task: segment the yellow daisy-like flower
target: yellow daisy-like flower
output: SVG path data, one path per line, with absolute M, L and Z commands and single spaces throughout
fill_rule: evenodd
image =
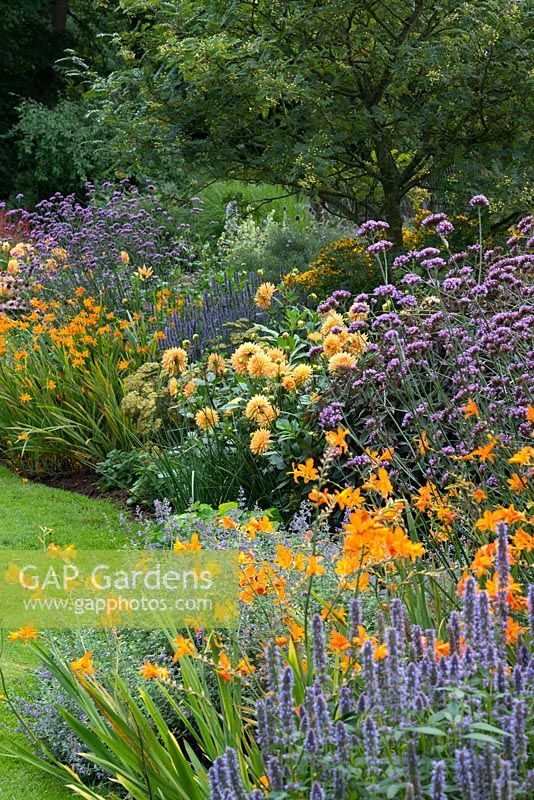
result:
M 257 307 L 264 309 L 269 308 L 272 302 L 272 298 L 276 290 L 275 285 L 269 282 L 266 282 L 260 285 L 255 295 L 254 301 Z
M 328 363 L 328 371 L 333 372 L 344 369 L 350 369 L 356 365 L 356 358 L 348 352 L 342 351 L 331 356 Z
M 183 393 L 186 398 L 188 398 L 192 396 L 196 390 L 197 386 L 197 385 L 194 379 L 192 379 L 186 383 L 183 389 Z
M 121 262 L 125 265 L 129 263 L 130 259 L 130 257 L 127 251 L 122 250 L 120 253 L 120 258 Z
M 182 372 L 186 369 L 188 361 L 187 352 L 182 348 L 171 348 L 164 351 L 161 362 L 163 367 L 167 372 L 168 374 L 172 376 Z
M 358 333 L 350 335 L 349 343 L 349 347 L 351 352 L 357 355 L 361 355 L 367 350 L 368 342 L 366 335 Z
M 255 379 L 266 377 L 272 377 L 276 372 L 276 367 L 267 355 L 263 351 L 260 350 L 250 357 L 247 364 L 247 371 L 250 376 Z
M 220 355 L 216 353 L 213 353 L 209 355 L 207 362 L 207 366 L 208 370 L 219 376 L 225 374 L 226 370 L 226 364 L 224 358 Z
M 245 342 L 241 345 L 240 345 L 232 355 L 230 359 L 233 369 L 240 374 L 247 374 L 247 368 L 249 359 L 261 349 L 257 345 L 252 342 Z
M 258 455 L 262 455 L 269 449 L 271 442 L 271 434 L 269 430 L 265 428 L 260 428 L 252 433 L 250 439 L 250 449 L 253 454 Z
M 325 337 L 323 344 L 323 350 L 326 356 L 328 357 L 332 356 L 337 353 L 341 352 L 343 348 L 343 343 L 341 338 L 339 334 L 330 333 Z
M 218 424 L 220 419 L 219 415 L 215 409 L 209 407 L 205 407 L 197 412 L 195 419 L 196 424 L 200 429 L 205 431 L 214 429 Z
M 30 402 L 32 399 L 31 395 L 28 393 L 22 393 L 19 399 L 21 403 L 24 404 Z
M 134 274 L 138 277 L 141 282 L 143 282 L 149 279 L 153 276 L 154 272 L 152 268 L 144 265 L 138 269 Z
M 287 392 L 292 392 L 296 390 L 297 384 L 293 376 L 287 373 L 282 379 L 282 386 Z
M 276 419 L 277 413 L 269 401 L 268 398 L 263 395 L 254 395 L 247 404 L 244 413 L 247 418 L 263 426 L 271 424 Z
M 313 371 L 310 365 L 304 364 L 299 364 L 293 369 L 291 374 L 297 385 L 303 385 L 311 376 Z

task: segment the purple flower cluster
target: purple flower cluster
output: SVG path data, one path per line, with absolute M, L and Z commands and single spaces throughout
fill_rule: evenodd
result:
M 165 338 L 158 343 L 163 350 L 175 346 L 181 346 L 184 340 L 190 341 L 189 350 L 191 358 L 200 358 L 206 349 L 220 342 L 228 342 L 233 328 L 240 323 L 249 325 L 254 322 L 265 322 L 268 318 L 265 312 L 258 308 L 254 302 L 254 296 L 260 283 L 259 277 L 251 272 L 243 285 L 225 276 L 223 285 L 212 279 L 209 287 L 204 290 L 201 298 L 186 295 L 183 307 L 173 315 L 164 330 Z
M 360 332 L 369 336 L 370 346 L 354 370 L 353 394 L 337 397 L 335 384 L 324 398 L 327 408 L 334 402 L 343 401 L 345 421 L 363 443 L 373 449 L 393 445 L 400 457 L 412 458 L 411 444 L 424 428 L 432 437 L 432 458 L 425 463 L 425 480 L 440 480 L 450 466 L 450 456 L 464 456 L 494 431 L 511 445 L 529 439 L 532 427 L 527 418 L 527 409 L 534 395 L 534 346 L 532 340 L 534 325 L 534 254 L 524 250 L 525 237 L 532 223 L 527 216 L 520 224 L 525 233 L 511 248 L 494 248 L 480 268 L 479 257 L 480 247 L 449 256 L 444 248 L 428 247 L 397 258 L 395 264 L 403 273 L 396 283 L 377 287 L 371 296 L 358 296 L 357 301 L 371 307 L 370 317 L 357 323 Z M 480 409 L 480 425 L 466 424 L 463 409 L 471 397 Z M 329 298 L 322 304 L 323 308 L 340 307 Z M 471 257 L 477 260 L 473 266 L 468 262 Z
M 76 288 L 83 287 L 95 297 L 103 297 L 106 305 L 114 310 L 120 309 L 132 297 L 134 272 L 143 265 L 153 270 L 152 285 L 147 281 L 147 288 L 152 289 L 193 268 L 197 261 L 196 254 L 186 237 L 187 227 L 178 225 L 171 214 L 160 205 L 154 193 L 143 193 L 126 180 L 117 185 L 108 183 L 99 188 L 87 183 L 87 200 L 83 203 L 73 195 L 64 196 L 58 193 L 38 204 L 34 213 L 19 209 L 10 213 L 12 218 L 29 228 L 34 254 L 23 264 L 26 277 L 43 285 L 53 297 L 60 299 L 71 294 Z M 127 264 L 121 256 L 123 251 L 130 255 Z
M 467 579 L 461 613 L 450 613 L 447 648 L 437 644 L 437 631 L 412 624 L 399 599 L 392 602 L 389 628 L 379 613 L 376 633 L 387 643 L 387 656 L 376 661 L 374 641 L 366 639 L 361 651 L 361 674 L 347 678 L 341 688 L 335 689 L 327 670 L 328 656 L 322 619 L 317 615 L 312 620 L 314 680 L 305 690 L 303 699 L 295 712 L 296 687 L 292 667 L 283 667 L 275 646 L 269 645 L 270 691 L 257 703 L 257 738 L 269 783 L 268 797 L 317 798 L 326 797 L 338 800 L 349 797 L 371 798 L 379 782 L 385 795 L 391 784 L 402 784 L 407 798 L 441 800 L 451 796 L 460 800 L 527 800 L 534 789 L 534 772 L 529 768 L 528 735 L 533 713 L 534 657 L 521 636 L 517 642 L 511 670 L 501 645 L 500 623 L 491 612 L 486 592 L 477 593 L 474 578 Z M 228 749 L 210 770 L 211 800 L 259 800 L 258 789 L 247 793 L 235 751 Z

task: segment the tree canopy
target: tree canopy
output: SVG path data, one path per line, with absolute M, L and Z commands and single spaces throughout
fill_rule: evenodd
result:
M 399 240 L 402 200 L 413 187 L 452 186 L 459 175 L 475 175 L 480 189 L 494 178 L 492 164 L 502 180 L 527 179 L 525 164 L 532 113 L 532 16 L 527 2 L 492 0 L 253 0 L 192 0 L 173 4 L 162 0 L 124 0 L 123 7 L 143 21 L 121 41 L 122 67 L 98 85 L 104 116 L 115 125 L 121 150 L 154 175 L 178 168 L 182 161 L 205 179 L 225 177 L 280 183 L 319 198 L 333 210 L 354 219 L 375 210 L 384 214 Z

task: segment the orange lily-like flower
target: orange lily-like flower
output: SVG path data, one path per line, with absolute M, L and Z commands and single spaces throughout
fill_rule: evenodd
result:
M 81 675 L 93 675 L 95 672 L 93 665 L 92 657 L 93 655 L 92 651 L 86 651 L 81 658 L 75 661 L 71 662 L 71 668 L 74 673 Z
M 528 483 L 527 478 L 519 475 L 518 473 L 514 472 L 508 480 L 507 478 L 507 482 L 512 492 L 519 494 L 526 490 Z
M 519 464 L 525 466 L 530 466 L 532 461 L 534 460 L 534 447 L 530 446 L 527 446 L 521 449 L 510 458 L 508 460 L 510 464 Z
M 478 417 L 480 416 L 480 412 L 478 407 L 475 401 L 470 397 L 469 397 L 466 405 L 460 408 L 460 410 L 467 419 L 473 416 Z
M 196 653 L 196 649 L 192 640 L 179 634 L 173 642 L 174 653 L 173 658 L 174 663 L 184 656 L 194 656 Z
M 389 476 L 385 468 L 379 467 L 376 473 L 372 474 L 367 482 L 363 484 L 362 488 L 365 490 L 374 491 L 378 492 L 384 499 L 393 493 L 393 487 L 389 478 Z
M 329 645 L 328 646 L 330 650 L 334 652 L 341 653 L 345 650 L 349 649 L 351 645 L 347 638 L 344 635 L 337 631 L 332 631 L 330 637 Z
M 18 629 L 18 631 L 10 632 L 8 637 L 9 641 L 21 640 L 26 644 L 30 642 L 38 639 L 38 633 L 37 629 L 33 626 L 25 626 Z
M 349 430 L 344 430 L 340 427 L 338 427 L 337 432 L 333 431 L 328 431 L 324 434 L 329 447 L 337 449 L 340 453 L 348 453 L 348 445 L 345 438 L 349 435 Z
M 173 546 L 173 550 L 176 552 L 189 551 L 198 551 L 202 549 L 202 546 L 199 539 L 199 535 L 197 533 L 193 533 L 189 542 L 187 541 L 176 540 Z
M 490 440 L 487 445 L 478 447 L 468 454 L 464 456 L 462 456 L 460 460 L 468 461 L 472 460 L 477 456 L 481 462 L 495 463 L 495 455 L 493 451 L 499 440 L 499 436 L 493 436 Z
M 218 664 L 216 670 L 215 670 L 221 679 L 227 682 L 231 681 L 233 677 L 232 673 L 230 671 L 231 666 L 231 662 L 229 658 L 225 652 L 222 650 L 219 654 Z
M 148 660 L 146 660 L 140 670 L 140 673 L 146 680 L 155 679 L 164 681 L 169 679 L 170 674 L 168 667 L 163 667 L 153 664 Z
M 294 481 L 297 483 L 301 477 L 306 485 L 309 482 L 317 479 L 319 475 L 318 471 L 315 467 L 313 458 L 308 458 L 304 464 L 299 464 L 296 466 L 292 462 L 292 470 L 289 474 L 293 474 Z
M 324 575 L 326 573 L 326 569 L 320 564 L 317 557 L 312 555 L 307 558 L 307 566 L 306 575 L 310 577 L 317 575 L 318 576 Z

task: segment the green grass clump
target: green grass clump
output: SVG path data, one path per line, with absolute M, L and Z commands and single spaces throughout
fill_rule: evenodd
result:
M 51 531 L 51 540 L 60 545 L 74 544 L 78 549 L 106 549 L 123 545 L 126 539 L 119 526 L 120 507 L 110 502 L 97 500 L 25 481 L 0 466 L 0 547 L 4 549 L 42 549 L 43 527 Z M 25 800 L 29 797 L 45 800 L 66 800 L 75 796 L 55 778 L 17 760 L 1 755 L 9 745 L 26 741 L 22 734 L 16 732 L 17 721 L 5 702 L 0 702 L 0 800 Z M 4 646 L 0 662 L 11 695 L 25 695 L 30 688 L 31 672 L 37 663 L 31 650 L 20 642 L 9 643 L 4 635 Z

